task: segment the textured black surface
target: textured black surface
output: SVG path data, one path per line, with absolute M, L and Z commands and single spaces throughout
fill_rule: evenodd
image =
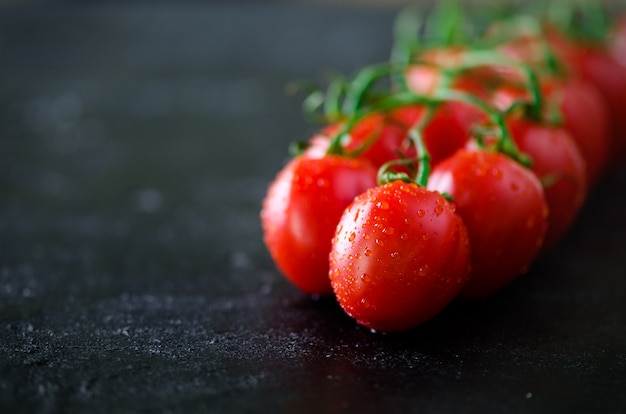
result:
M 257 213 L 267 185 L 284 161 L 289 141 L 307 138 L 314 128 L 302 119 L 298 100 L 285 97 L 284 85 L 293 79 L 322 77 L 327 69 L 349 74 L 363 64 L 385 60 L 391 40 L 392 11 L 309 8 L 290 6 L 208 6 L 195 3 L 185 6 L 147 4 L 47 7 L 35 4 L 0 7 L 0 393 L 0 412 L 116 412 L 141 411 L 296 412 L 393 411 L 473 413 L 626 412 L 626 257 L 623 236 L 626 226 L 625 171 L 610 176 L 593 194 L 569 237 L 553 252 L 536 263 L 529 273 L 483 304 L 455 304 L 426 325 L 405 334 L 379 335 L 356 326 L 332 300 L 314 301 L 288 285 L 276 271 L 262 243 Z

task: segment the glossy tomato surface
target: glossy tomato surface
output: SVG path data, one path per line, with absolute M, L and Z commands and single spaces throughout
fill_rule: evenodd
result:
M 578 66 L 583 78 L 595 86 L 606 101 L 609 112 L 610 138 L 610 153 L 609 166 L 616 167 L 622 165 L 626 156 L 626 118 L 624 114 L 626 110 L 626 66 L 623 66 L 616 60 L 603 48 L 588 48 L 578 55 Z
M 510 130 L 519 150 L 529 155 L 532 161 L 532 170 L 540 180 L 544 188 L 545 196 L 549 211 L 548 220 L 548 227 L 542 247 L 543 252 L 549 250 L 563 237 L 576 218 L 586 198 L 587 192 L 587 180 L 586 165 L 579 149 L 569 133 L 563 128 L 547 126 L 522 119 L 509 120 Z
M 606 170 L 610 154 L 609 115 L 609 108 L 599 92 L 591 83 L 578 79 L 573 79 L 554 85 L 546 85 L 544 90 L 549 99 L 555 99 L 562 114 L 564 125 L 577 145 L 586 164 L 588 186 L 597 184 Z
M 406 105 L 387 111 L 375 112 L 358 121 L 341 141 L 343 151 L 354 157 L 367 159 L 377 168 L 390 161 L 404 159 L 414 159 L 417 154 L 415 145 L 409 137 L 409 130 L 417 125 L 425 114 L 427 108 L 422 105 Z M 454 105 L 442 105 L 437 108 L 429 122 L 423 128 L 422 137 L 430 156 L 431 165 L 435 165 L 442 160 L 464 146 L 469 137 L 466 130 L 456 114 Z M 332 138 L 341 130 L 341 125 L 336 125 L 326 129 L 311 139 L 309 148 L 304 152 L 304 156 L 318 158 L 324 155 L 328 149 Z M 417 163 L 413 163 L 413 169 L 417 168 Z
M 547 226 L 547 218 L 548 210 L 541 184 L 534 173 L 502 154 L 482 151 L 461 150 L 454 155 L 438 165 L 433 171 L 428 184 L 428 189 L 450 194 L 459 214 L 467 227 L 471 246 L 471 256 L 472 270 L 470 279 L 461 292 L 462 297 L 473 299 L 484 298 L 499 290 L 528 268 L 541 247 Z
M 262 207 L 261 218 L 265 244 L 279 269 L 292 283 L 305 292 L 311 294 L 327 295 L 332 293 L 328 275 L 328 256 L 337 223 L 345 207 L 350 204 L 357 195 L 376 185 L 376 170 L 367 160 L 356 160 L 333 156 L 320 158 L 298 157 L 292 160 L 277 176 L 270 186 Z
M 359 197 L 347 208 L 338 225 L 330 256 L 330 277 L 337 299 L 346 312 L 360 324 L 378 331 L 403 331 L 414 327 L 428 320 L 444 308 L 458 293 L 468 278 L 470 266 L 469 242 L 466 229 L 454 206 L 439 194 L 413 184 L 396 181 L 371 189 Z

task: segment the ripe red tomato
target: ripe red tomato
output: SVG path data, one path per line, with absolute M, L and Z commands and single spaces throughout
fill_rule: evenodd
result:
M 587 180 L 590 187 L 598 183 L 606 169 L 609 158 L 610 145 L 609 124 L 609 110 L 602 96 L 592 84 L 579 79 L 572 79 L 558 84 L 545 84 L 544 89 L 544 95 L 556 101 L 563 117 L 564 126 L 576 143 L 586 163 L 587 175 Z
M 550 110 L 557 109 L 562 119 L 562 126 L 569 134 L 579 149 L 586 165 L 586 181 L 590 186 L 598 182 L 605 170 L 608 162 L 610 141 L 608 120 L 608 110 L 602 97 L 594 87 L 589 83 L 579 79 L 559 79 L 552 77 L 543 77 L 540 84 L 543 97 L 544 116 L 550 117 Z M 516 100 L 523 99 L 529 99 L 527 92 L 514 85 L 509 85 L 495 90 L 490 100 L 500 109 L 505 110 Z
M 595 184 L 603 174 L 608 160 L 610 140 L 609 135 L 609 114 L 605 101 L 593 85 L 580 79 L 572 78 L 560 78 L 544 76 L 539 79 L 543 102 L 543 116 L 550 116 L 550 110 L 557 109 L 562 117 L 563 124 L 580 149 L 587 165 L 587 181 L 591 184 Z M 511 72 L 510 68 L 501 68 L 486 66 L 466 71 L 453 81 L 452 88 L 474 94 L 501 111 L 507 111 L 515 101 L 532 102 L 530 92 L 519 75 Z M 477 123 L 481 117 L 474 114 L 473 118 L 467 118 L 467 122 Z M 509 51 L 516 51 L 510 44 Z
M 458 113 L 459 107 L 453 102 L 446 102 L 437 106 L 432 117 L 422 132 L 424 144 L 430 155 L 430 166 L 434 166 L 464 146 L 469 139 L 469 135 L 462 118 Z M 413 125 L 423 116 L 426 109 L 424 106 L 408 106 L 399 108 L 394 111 L 394 117 L 409 125 Z
M 558 57 L 569 71 L 572 76 L 578 77 L 591 84 L 596 88 L 604 100 L 608 112 L 610 141 L 608 167 L 616 167 L 621 165 L 626 157 L 626 118 L 623 114 L 626 107 L 626 65 L 621 64 L 610 49 L 611 45 L 599 44 L 588 42 L 577 42 L 568 38 L 554 28 L 549 28 L 546 32 L 548 41 Z
M 416 150 L 408 135 L 410 128 L 417 124 L 425 113 L 427 107 L 423 105 L 406 105 L 388 111 L 374 112 L 357 122 L 341 144 L 345 152 L 356 152 L 357 157 L 367 159 L 377 168 L 390 161 L 402 158 L 412 159 L 416 157 Z M 430 163 L 434 165 L 464 146 L 468 138 L 467 133 L 448 106 L 442 105 L 436 111 L 434 115 L 423 131 L 423 139 L 431 158 Z M 331 139 L 340 131 L 341 125 L 333 125 L 311 139 L 309 148 L 304 152 L 304 156 L 316 158 L 324 155 L 329 147 Z
M 274 261 L 283 274 L 294 284 L 303 291 L 310 294 L 328 295 L 332 293 L 328 275 L 328 256 L 336 226 L 345 207 L 350 204 L 357 195 L 376 185 L 376 170 L 368 161 L 361 159 L 349 159 L 336 156 L 329 156 L 318 159 L 297 157 L 289 162 L 271 184 L 262 205 L 261 219 L 265 243 Z
M 540 124 L 523 119 L 512 119 L 508 124 L 512 135 L 520 151 L 529 155 L 532 159 L 532 170 L 542 182 L 549 211 L 547 231 L 542 246 L 542 251 L 546 251 L 553 247 L 564 235 L 576 218 L 582 206 L 587 194 L 587 176 L 585 168 L 585 162 L 576 144 L 565 129 Z
M 611 144 L 609 166 L 616 167 L 621 165 L 626 157 L 626 117 L 624 113 L 626 106 L 626 67 L 618 63 L 606 50 L 597 48 L 588 48 L 578 56 L 578 66 L 583 78 L 597 87 L 607 103 L 609 111 Z
M 378 168 L 388 161 L 403 157 L 412 158 L 416 155 L 408 136 L 408 130 L 412 125 L 394 118 L 392 114 L 385 112 L 375 112 L 363 118 L 350 130 L 348 135 L 344 136 L 340 144 L 343 150 L 348 153 L 355 152 L 357 157 L 369 160 L 374 167 Z M 332 139 L 341 131 L 343 125 L 337 124 L 323 130 L 309 141 L 309 146 L 305 151 L 303 155 L 307 157 L 318 158 L 324 156 L 328 150 Z
M 448 68 L 455 64 L 460 51 L 456 49 L 449 50 L 441 49 L 430 53 L 422 58 L 428 61 L 432 60 L 431 64 L 415 64 L 408 66 L 404 74 L 407 87 L 416 94 L 428 96 L 434 96 L 439 88 L 445 83 L 440 67 Z M 448 121 L 456 125 L 456 128 L 461 130 L 465 139 L 461 146 L 466 142 L 474 125 L 485 121 L 486 115 L 477 108 L 469 104 L 456 101 L 447 101 L 441 105 L 439 111 L 446 114 Z M 448 86 L 456 90 L 470 93 L 482 98 L 486 86 L 485 81 L 489 78 L 482 76 L 475 76 L 457 78 Z M 447 153 L 447 156 L 452 155 L 455 151 Z M 455 150 L 461 148 L 456 146 Z
M 413 184 L 395 181 L 372 189 L 356 198 L 343 214 L 337 228 L 330 256 L 330 279 L 337 298 L 344 310 L 360 324 L 377 331 L 402 331 L 410 329 L 430 319 L 454 299 L 468 278 L 470 267 L 469 245 L 467 231 L 454 206 L 439 194 Z
M 441 163 L 432 170 L 427 189 L 452 195 L 458 213 L 467 227 L 470 241 L 472 270 L 470 279 L 461 292 L 461 296 L 471 299 L 484 298 L 499 290 L 528 268 L 540 249 L 547 226 L 548 209 L 542 187 L 534 173 L 502 154 L 494 152 L 460 150 L 454 155 Z

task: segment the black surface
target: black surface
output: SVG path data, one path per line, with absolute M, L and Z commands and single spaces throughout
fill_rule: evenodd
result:
M 361 65 L 385 60 L 391 40 L 392 11 L 282 6 L 132 5 L 83 6 L 74 3 L 61 7 L 7 4 L 0 12 L 0 412 L 120 412 L 137 411 L 284 412 L 428 412 L 525 413 L 626 413 L 626 259 L 623 236 L 626 226 L 625 171 L 610 176 L 592 196 L 566 241 L 507 289 L 482 304 L 455 304 L 424 326 L 402 335 L 379 335 L 356 326 L 332 300 L 315 301 L 297 291 L 277 273 L 261 241 L 258 212 L 267 185 L 286 158 L 287 143 L 308 137 L 314 128 L 302 119 L 298 100 L 284 96 L 285 83 L 298 78 L 322 78 L 327 69 L 349 74 Z

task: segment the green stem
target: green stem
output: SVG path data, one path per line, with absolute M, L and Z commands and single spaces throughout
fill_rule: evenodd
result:
M 585 1 L 579 0 L 580 10 L 584 16 L 589 16 L 589 22 L 588 29 L 586 34 L 590 39 L 601 42 L 604 41 L 606 34 L 609 28 L 609 20 L 604 9 L 603 10 L 602 3 L 598 0 L 587 0 Z
M 339 154 L 343 153 L 341 143 L 354 127 L 357 123 L 361 121 L 366 117 L 376 112 L 386 112 L 401 106 L 421 104 L 431 105 L 435 103 L 432 99 L 412 93 L 413 92 L 405 91 L 390 95 L 385 97 L 377 101 L 375 105 L 367 107 L 359 107 L 346 122 L 343 127 L 331 141 L 327 154 Z M 352 156 L 357 155 L 365 150 L 370 143 L 366 143 L 363 147 L 355 150 L 345 155 Z
M 334 79 L 329 83 L 324 100 L 324 106 L 323 108 L 325 117 L 328 122 L 335 122 L 342 118 L 340 101 L 341 103 L 341 97 L 346 93 L 347 85 L 346 81 L 342 78 L 339 77 Z
M 351 114 L 357 113 L 363 105 L 366 96 L 376 82 L 387 77 L 395 73 L 402 73 L 406 66 L 386 63 L 366 67 L 359 72 L 348 87 L 345 100 L 343 104 L 343 109 L 344 113 Z
M 421 116 L 419 121 L 410 129 L 408 135 L 412 142 L 415 146 L 417 154 L 418 165 L 418 169 L 415 180 L 416 184 L 422 187 L 426 187 L 427 185 L 431 169 L 431 157 L 424 142 L 422 133 L 425 127 L 430 121 L 434 114 L 435 106 L 429 105 L 426 110 L 427 112 Z
M 525 87 L 531 97 L 531 102 L 529 106 L 529 114 L 533 119 L 537 120 L 541 118 L 543 99 L 537 74 L 527 64 L 513 60 L 497 52 L 489 51 L 469 51 L 461 54 L 462 60 L 460 65 L 450 70 L 452 74 L 460 73 L 476 67 L 492 65 L 511 68 L 520 72 L 524 80 Z
M 496 127 L 499 134 L 497 145 L 497 150 L 505 154 L 525 166 L 530 167 L 530 159 L 519 151 L 507 127 L 504 115 L 499 111 L 475 96 L 467 93 L 450 90 L 439 91 L 435 98 L 443 102 L 447 102 L 452 101 L 467 104 L 475 107 L 487 115 L 489 119 Z
M 436 106 L 451 101 L 463 103 L 477 108 L 488 116 L 490 122 L 494 124 L 499 134 L 496 149 L 510 157 L 524 166 L 530 167 L 531 162 L 529 158 L 520 152 L 512 138 L 505 121 L 504 114 L 489 105 L 477 97 L 467 93 L 450 90 L 439 91 L 434 97 L 427 97 L 415 94 L 409 91 L 400 92 L 381 99 L 374 106 L 360 108 L 346 123 L 340 132 L 332 139 L 328 152 L 330 154 L 343 154 L 353 156 L 365 150 L 370 143 L 352 152 L 345 154 L 341 146 L 341 142 L 357 123 L 367 116 L 376 112 L 387 111 L 401 106 L 414 105 L 426 105 L 430 112 Z M 423 117 L 415 128 L 422 129 L 430 119 L 432 114 Z M 428 175 L 428 171 L 422 172 L 417 175 Z
M 432 118 L 436 105 L 430 103 L 426 108 L 426 112 L 422 114 L 418 121 L 408 130 L 408 136 L 412 143 L 416 149 L 416 158 L 403 158 L 390 161 L 382 165 L 378 171 L 378 182 L 381 184 L 397 180 L 414 183 L 422 187 L 427 187 L 431 169 L 431 157 L 425 145 L 422 132 Z M 408 173 L 392 171 L 392 168 L 400 165 L 412 167 L 415 163 L 419 164 L 414 178 L 409 177 Z

